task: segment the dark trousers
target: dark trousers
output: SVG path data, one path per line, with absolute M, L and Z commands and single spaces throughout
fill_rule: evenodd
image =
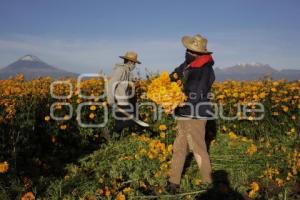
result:
M 136 124 L 132 119 L 127 119 L 128 117 L 123 113 L 116 110 L 115 112 L 115 116 L 122 119 L 116 119 L 115 117 L 113 125 L 113 130 L 111 131 L 119 133 L 122 132 L 123 129 L 128 128 L 133 128 L 137 125 Z M 128 114 L 134 115 L 134 111 L 130 112 L 131 111 L 128 111 L 129 106 L 123 106 L 125 105 L 119 106 L 121 105 L 117 106 L 126 111 L 127 111 Z

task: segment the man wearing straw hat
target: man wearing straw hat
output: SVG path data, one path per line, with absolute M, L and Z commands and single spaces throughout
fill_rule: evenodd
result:
M 174 80 L 180 79 L 183 83 L 184 91 L 187 97 L 187 104 L 174 110 L 177 117 L 177 133 L 173 148 L 173 153 L 169 175 L 169 181 L 166 188 L 168 192 L 174 193 L 178 192 L 182 173 L 187 154 L 189 153 L 189 149 L 192 151 L 202 176 L 202 182 L 205 184 L 209 184 L 212 182 L 211 177 L 211 165 L 205 141 L 205 127 L 208 119 L 212 117 L 212 108 L 209 104 L 209 98 L 211 87 L 215 79 L 214 71 L 212 67 L 214 63 L 211 52 L 207 50 L 207 39 L 198 34 L 192 37 L 184 36 L 181 41 L 186 49 L 185 61 L 170 74 L 171 79 Z
M 115 115 L 114 126 L 112 132 L 120 133 L 124 128 L 134 126 L 135 122 L 131 117 L 133 117 L 134 109 L 134 102 L 132 102 L 134 98 L 129 96 L 135 96 L 131 94 L 133 90 L 132 82 L 132 72 L 137 64 L 135 63 L 141 64 L 141 62 L 137 60 L 138 54 L 132 51 L 128 51 L 130 52 L 126 52 L 124 56 L 120 56 L 120 58 L 124 59 L 124 62 L 120 64 L 116 64 L 112 72 L 108 82 L 107 102 L 113 109 Z M 104 129 L 104 135 L 108 136 L 108 129 Z

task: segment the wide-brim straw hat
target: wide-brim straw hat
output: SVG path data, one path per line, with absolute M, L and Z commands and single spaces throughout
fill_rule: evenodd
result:
M 136 53 L 132 51 L 128 51 L 130 52 L 126 52 L 124 56 L 119 56 L 120 58 L 129 60 L 136 63 L 140 64 L 142 63 L 138 60 L 137 59 L 138 56 L 137 53 Z
M 183 36 L 182 38 L 182 42 L 185 47 L 189 50 L 199 53 L 211 54 L 212 52 L 207 50 L 207 39 L 203 37 L 199 34 L 196 35 L 192 37 L 188 36 Z

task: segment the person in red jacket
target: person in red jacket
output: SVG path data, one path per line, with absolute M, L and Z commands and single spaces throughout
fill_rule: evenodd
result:
M 178 131 L 173 146 L 173 154 L 172 158 L 168 184 L 166 188 L 168 192 L 175 193 L 178 191 L 182 173 L 187 154 L 190 149 L 193 153 L 196 160 L 202 176 L 202 182 L 208 184 L 212 183 L 211 174 L 211 165 L 205 141 L 205 127 L 208 119 L 213 119 L 212 107 L 209 101 L 211 88 L 215 78 L 213 67 L 214 63 L 211 52 L 207 50 L 207 39 L 198 34 L 192 37 L 186 36 L 182 37 L 182 42 L 186 49 L 185 61 L 170 74 L 170 78 L 176 82 L 176 78 L 181 80 L 183 84 L 183 89 L 187 99 L 186 105 L 175 108 L 175 113 L 177 117 L 177 129 Z

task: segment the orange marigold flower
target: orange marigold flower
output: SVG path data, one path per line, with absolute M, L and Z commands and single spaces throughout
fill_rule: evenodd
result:
M 9 164 L 5 161 L 1 163 L 0 164 L 0 173 L 6 173 L 7 172 L 9 168 Z
M 28 192 L 26 193 L 22 196 L 21 200 L 35 200 L 35 196 L 32 192 Z
M 284 112 L 288 112 L 289 108 L 290 107 L 284 106 L 282 106 L 282 108 Z
M 255 144 L 250 144 L 252 145 L 248 148 L 247 152 L 249 155 L 253 155 L 256 151 L 257 153 L 257 148 Z
M 63 125 L 65 124 L 61 125 L 60 124 L 60 129 L 63 130 L 65 130 L 67 127 L 67 125 Z
M 121 192 L 117 194 L 116 199 L 117 200 L 126 200 L 126 199 L 125 195 Z
M 254 182 L 252 182 L 251 185 L 251 190 L 248 195 L 250 198 L 255 198 L 258 191 L 259 191 L 259 187 L 258 183 Z

